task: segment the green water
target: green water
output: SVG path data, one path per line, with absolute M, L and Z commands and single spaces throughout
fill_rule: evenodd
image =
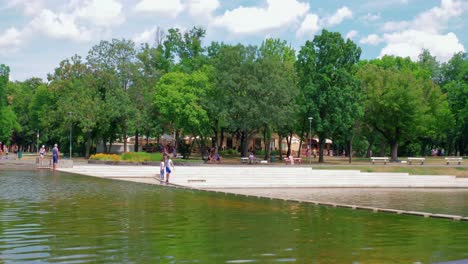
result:
M 468 259 L 468 223 L 399 215 L 375 213 L 364 211 L 325 207 L 252 198 L 245 198 L 202 192 L 196 192 L 58 173 L 43 172 L 3 171 L 0 175 L 0 263 L 251 263 L 430 263 L 464 259 Z

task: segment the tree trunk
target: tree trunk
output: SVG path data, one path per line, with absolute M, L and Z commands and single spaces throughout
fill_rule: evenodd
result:
M 349 164 L 353 163 L 352 162 L 353 150 L 353 137 L 351 137 L 351 139 L 349 141 Z
M 246 132 L 242 132 L 241 135 L 241 153 L 242 157 L 247 157 L 248 143 L 248 134 Z
M 224 140 L 224 129 L 222 128 L 220 132 L 220 137 L 218 138 L 220 138 L 218 147 L 218 151 L 221 151 L 223 146 Z
M 279 134 L 278 133 L 279 143 L 279 160 L 283 160 L 282 153 L 282 140 L 283 136 Z
M 366 157 L 369 158 L 372 156 L 371 153 L 372 148 L 373 144 L 373 141 L 370 141 L 369 144 L 368 149 L 367 147 Z
M 385 157 L 385 151 L 386 145 L 385 147 L 385 142 L 382 141 L 381 144 L 380 148 L 380 152 L 379 156 L 383 157 L 384 155 Z
M 88 159 L 90 155 L 90 149 L 92 145 L 92 140 L 90 136 L 89 135 L 85 143 L 85 158 Z
M 135 133 L 135 139 L 134 148 L 134 152 L 139 152 L 139 133 L 138 128 Z
M 266 128 L 265 127 L 264 134 L 264 144 L 265 146 L 264 151 L 265 149 L 265 154 L 264 158 L 265 160 L 269 160 L 271 153 L 270 143 L 271 139 L 271 135 L 270 131 Z
M 392 161 L 396 162 L 398 159 L 398 141 L 393 141 L 395 142 L 391 142 L 391 161 Z
M 324 161 L 323 152 L 325 145 L 325 137 L 321 136 L 319 136 L 319 163 L 323 163 Z

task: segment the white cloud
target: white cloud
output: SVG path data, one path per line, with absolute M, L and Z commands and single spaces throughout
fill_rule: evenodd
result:
M 296 32 L 296 36 L 298 37 L 309 36 L 314 36 L 321 28 L 320 24 L 319 23 L 319 17 L 315 14 L 308 14 L 303 21 L 300 27 Z
M 135 7 L 136 12 L 153 13 L 170 17 L 176 17 L 179 13 L 183 11 L 184 7 L 180 0 L 169 0 L 171 1 L 163 0 L 141 0 Z
M 414 29 L 422 31 L 435 33 L 446 28 L 448 24 L 452 18 L 460 16 L 463 12 L 462 2 L 454 0 L 441 0 L 441 6 L 434 7 L 427 11 L 423 12 L 416 16 L 413 20 L 409 21 L 392 21 L 388 22 L 383 25 L 382 30 L 387 31 L 394 31 L 410 29 Z
M 188 0 L 187 6 L 189 13 L 193 16 L 211 16 L 212 12 L 216 10 L 216 9 L 220 7 L 220 4 L 218 0 Z
M 91 38 L 91 33 L 86 27 L 81 27 L 77 24 L 73 15 L 64 13 L 59 13 L 57 14 L 47 9 L 45 9 L 29 23 L 28 29 L 38 32 L 50 37 L 60 39 L 70 39 L 76 41 L 89 41 Z
M 12 52 L 16 51 L 21 43 L 21 32 L 19 32 L 16 28 L 12 27 L 5 30 L 4 34 L 0 34 L 0 55 L 6 55 Z
M 295 22 L 309 11 L 309 4 L 300 2 L 296 0 L 267 0 L 267 7 L 245 7 L 241 6 L 232 10 L 228 10 L 221 16 L 216 17 L 214 20 L 214 25 L 226 28 L 231 32 L 239 34 L 244 34 L 255 33 L 283 27 Z
M 401 56 L 408 56 L 416 61 L 423 48 L 430 51 L 432 55 L 437 57 L 441 61 L 447 61 L 454 53 L 465 50 L 463 45 L 454 33 L 450 32 L 446 33 L 443 32 L 452 20 L 462 15 L 467 10 L 461 1 L 453 0 L 441 0 L 440 5 L 416 15 L 414 19 L 405 21 L 392 21 L 385 23 L 382 29 L 390 32 L 383 35 L 383 39 L 386 45 L 381 51 L 380 56 L 387 54 Z
M 23 9 L 23 13 L 28 16 L 35 15 L 38 11 L 42 9 L 44 5 L 44 1 L 42 0 L 8 0 L 5 5 L 0 6 L 0 10 L 4 9 L 8 9 L 12 8 L 19 7 Z
M 344 6 L 340 8 L 332 15 L 332 16 L 326 19 L 326 23 L 328 26 L 332 26 L 340 24 L 343 20 L 347 19 L 352 18 L 352 12 L 348 7 Z
M 453 55 L 453 54 L 461 51 L 464 52 L 465 50 L 457 37 L 454 33 L 442 34 L 432 33 L 415 30 L 406 30 L 406 31 L 389 34 L 385 34 L 384 38 L 387 44 L 381 51 L 380 56 L 387 55 L 392 55 L 405 57 L 409 57 L 414 60 L 418 60 L 418 55 L 425 49 L 429 50 L 433 56 L 436 56 L 440 61 L 445 62 L 449 60 Z
M 384 40 L 377 35 L 375 34 L 371 34 L 366 37 L 363 38 L 358 42 L 362 44 L 373 45 L 377 45 L 383 41 Z
M 375 14 L 369 13 L 365 14 L 367 15 L 361 17 L 360 19 L 367 22 L 373 22 L 381 18 L 381 17 L 380 13 Z
M 118 1 L 112 0 L 91 0 L 85 4 L 82 8 L 78 8 L 74 13 L 77 17 L 86 20 L 92 23 L 97 26 L 102 26 L 106 27 L 114 25 L 118 25 L 124 22 L 125 20 L 124 14 L 122 12 L 122 5 Z
M 134 36 L 132 39 L 135 43 L 153 43 L 155 40 L 156 35 L 157 27 L 153 27 L 152 29 L 146 30 Z
M 358 31 L 354 30 L 350 30 L 352 31 L 349 31 L 346 35 L 345 39 L 352 39 L 358 35 Z

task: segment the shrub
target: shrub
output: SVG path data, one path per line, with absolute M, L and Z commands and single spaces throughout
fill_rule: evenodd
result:
M 89 159 L 91 160 L 95 160 L 112 161 L 119 161 L 121 160 L 121 156 L 115 154 L 111 154 L 97 153 L 98 154 L 91 155 Z
M 139 162 L 152 161 L 156 162 L 161 160 L 162 158 L 162 153 L 156 153 L 136 152 L 128 152 L 121 155 L 122 159 L 122 160 L 126 161 L 135 162 Z
M 220 151 L 220 154 L 223 156 L 233 156 L 238 154 L 237 150 L 235 149 L 225 149 L 227 150 Z
M 90 156 L 90 160 L 114 161 L 118 161 L 139 162 L 152 161 L 156 162 L 161 160 L 162 158 L 162 154 L 160 153 L 155 153 L 135 152 L 128 152 L 121 155 L 113 154 L 105 154 L 101 153 L 95 154 Z

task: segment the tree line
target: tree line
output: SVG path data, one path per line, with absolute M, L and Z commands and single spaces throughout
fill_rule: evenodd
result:
M 296 51 L 282 39 L 265 39 L 260 46 L 214 42 L 207 46 L 202 45 L 206 32 L 201 28 L 195 27 L 185 32 L 175 28 L 166 31 L 158 30 L 154 42 L 136 47 L 135 43 L 127 39 L 103 41 L 91 48 L 85 58 L 75 55 L 62 61 L 45 81 L 35 77 L 24 81 L 9 81 L 9 67 L 0 65 L 0 141 L 33 147 L 37 142 L 37 133 L 41 143 L 67 145 L 71 128 L 76 153 L 88 157 L 98 143 L 122 140 L 127 151 L 126 140 L 129 136 L 135 136 L 135 151 L 140 150 L 139 136 L 157 137 L 165 133 L 175 134 L 177 139 L 189 134 L 194 137 L 202 150 L 208 145 L 218 148 L 228 134 L 239 139 L 241 156 L 247 156 L 249 138 L 260 134 L 269 143 L 274 133 L 287 140 L 289 152 L 292 135 L 297 133 L 304 142 L 309 138 L 309 125 L 319 140 L 319 161 L 323 162 L 323 150 L 326 138 L 333 139 L 335 148 L 345 149 L 348 154 L 370 155 L 371 151 L 380 155 L 390 154 L 394 161 L 401 155 L 428 155 L 431 149 L 444 148 L 448 154 L 468 155 L 468 62 L 466 53 L 455 54 L 447 63 L 440 63 L 425 49 L 416 62 L 406 58 L 387 56 L 371 60 L 360 60 L 361 50 L 352 40 L 343 38 L 340 33 L 324 30 Z M 269 158 L 271 149 L 265 144 L 265 158 Z

